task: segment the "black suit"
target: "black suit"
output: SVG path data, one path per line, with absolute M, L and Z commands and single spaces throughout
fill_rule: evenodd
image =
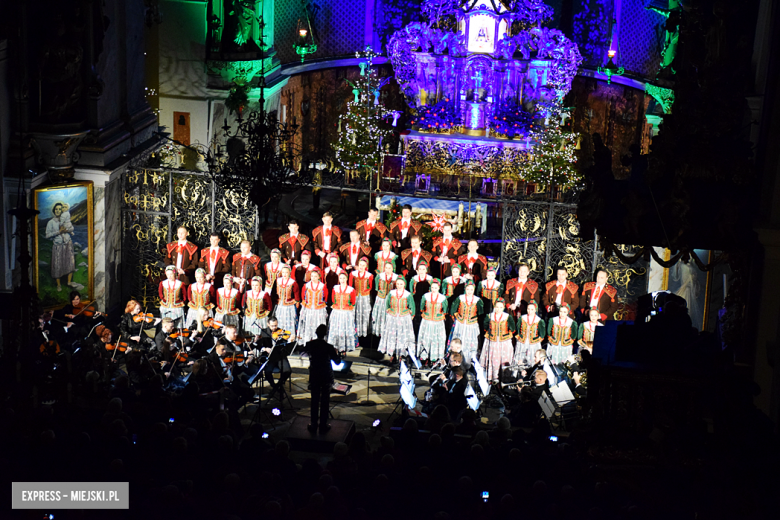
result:
M 264 376 L 274 392 L 278 390 L 283 391 L 283 386 L 286 381 L 291 375 L 291 368 L 287 356 L 289 345 L 281 340 L 277 342 L 275 348 L 271 328 L 266 328 L 262 330 L 259 341 L 259 348 L 273 348 L 264 369 Z M 273 372 L 275 368 L 279 369 L 280 373 L 279 382 L 274 381 Z
M 323 339 L 315 339 L 306 344 L 303 349 L 309 356 L 309 382 L 311 393 L 311 427 L 317 427 L 318 423 L 320 428 L 327 426 L 330 391 L 333 383 L 333 374 L 331 361 L 340 361 L 340 356 L 334 347 Z
M 465 409 L 467 405 L 467 401 L 465 393 L 468 383 L 468 381 L 465 376 L 459 380 L 449 383 L 448 386 L 447 405 L 452 419 L 456 420 Z

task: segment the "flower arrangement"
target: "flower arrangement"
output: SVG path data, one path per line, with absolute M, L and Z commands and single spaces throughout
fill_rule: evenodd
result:
M 247 106 L 249 102 L 248 94 L 249 90 L 249 85 L 244 85 L 234 84 L 229 93 L 225 101 L 225 105 L 228 109 L 230 113 L 241 113 Z
M 533 116 L 522 108 L 520 104 L 511 99 L 507 99 L 496 107 L 492 116 L 489 120 L 489 126 L 492 131 L 501 136 L 505 136 L 511 139 L 518 135 L 524 135 L 528 130 L 533 120 Z
M 448 133 L 462 125 L 462 118 L 458 104 L 448 98 L 444 98 L 432 106 L 417 107 L 417 117 L 410 123 L 422 131 Z

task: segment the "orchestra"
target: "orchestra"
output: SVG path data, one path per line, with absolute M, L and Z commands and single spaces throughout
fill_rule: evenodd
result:
M 43 321 L 41 334 L 67 341 L 68 335 L 83 339 L 88 364 L 99 365 L 106 377 L 115 377 L 137 365 L 156 367 L 171 384 L 183 384 L 189 376 L 207 386 L 229 389 L 232 402 L 245 404 L 255 397 L 247 380 L 261 374 L 279 400 L 286 395 L 283 385 L 290 376 L 288 353 L 281 345 L 304 345 L 317 339 L 317 328 L 326 327 L 326 340 L 342 357 L 360 348 L 375 348 L 393 364 L 411 354 L 428 368 L 447 364 L 446 375 L 431 380 L 439 387 L 431 395 L 460 405 L 460 381 L 473 381 L 476 359 L 492 386 L 501 383 L 503 374 L 523 369 L 519 386 L 541 378 L 548 387 L 568 373 L 567 380 L 584 395 L 587 377 L 579 371 L 583 352 L 592 350 L 596 329 L 613 318 L 617 308 L 615 288 L 607 283 L 608 272 L 598 269 L 594 280 L 581 287 L 569 280 L 566 267 L 556 268 L 554 280 L 545 283 L 532 279 L 530 265 L 520 262 L 515 275 L 502 281 L 495 266 L 479 251 L 480 243 L 472 238 L 464 243 L 453 235 L 453 223 L 445 222 L 442 235 L 425 243 L 422 225 L 405 206 L 401 218 L 385 226 L 374 209 L 350 232 L 333 225 L 333 216 L 327 212 L 309 240 L 293 220 L 265 265 L 246 239 L 235 254 L 220 246 L 220 233 L 210 233 L 209 244 L 197 256 L 198 246 L 188 241 L 189 231 L 184 227 L 177 228 L 177 241 L 167 245 L 162 255 L 166 264 L 153 310 L 130 299 L 118 324 L 118 336 L 102 324 L 107 317 L 90 304 L 85 305 L 77 291 L 71 294 L 70 303 Z M 57 353 L 45 338 L 40 352 Z M 62 322 L 63 327 L 51 326 L 51 320 Z M 310 262 L 315 253 L 320 262 Z

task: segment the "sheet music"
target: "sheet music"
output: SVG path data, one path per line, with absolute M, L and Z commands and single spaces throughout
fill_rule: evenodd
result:
M 561 382 L 551 388 L 553 398 L 559 405 L 575 400 L 575 398 L 570 389 L 568 385 L 565 381 L 561 381 Z
M 472 362 L 474 368 L 476 372 L 477 379 L 480 389 L 485 396 L 489 394 L 490 386 L 486 379 L 484 370 L 478 361 L 475 356 Z

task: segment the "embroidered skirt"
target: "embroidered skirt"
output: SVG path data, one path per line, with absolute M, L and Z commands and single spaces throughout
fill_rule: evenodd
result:
M 356 300 L 355 318 L 358 337 L 365 337 L 369 335 L 372 315 L 371 298 L 370 294 L 365 296 L 358 296 Z
M 357 344 L 357 334 L 355 324 L 355 310 L 332 310 L 330 317 L 327 341 L 339 351 L 353 351 Z
M 449 342 L 458 337 L 461 341 L 463 346 L 463 350 L 469 352 L 472 357 L 476 357 L 478 348 L 478 340 L 480 331 L 478 323 L 469 324 L 465 324 L 455 319 L 450 335 Z
M 552 364 L 556 365 L 560 365 L 564 363 L 568 357 L 572 355 L 573 346 L 571 345 L 566 346 L 560 345 L 548 344 L 547 348 L 547 352 L 548 358 Z
M 374 304 L 372 312 L 372 327 L 371 325 L 372 334 L 378 336 L 382 336 L 383 329 L 387 314 L 386 311 L 386 299 L 377 298 Z
M 486 370 L 486 379 L 489 381 L 495 381 L 499 380 L 501 367 L 512 364 L 514 352 L 511 339 L 503 341 L 490 341 L 486 338 L 483 343 L 482 354 L 481 352 L 480 363 Z
M 297 327 L 297 310 L 295 305 L 286 305 L 278 304 L 275 309 L 275 316 L 277 319 L 279 328 L 292 333 L 294 339 L 296 335 Z
M 417 354 L 420 359 L 425 360 L 429 359 L 436 361 L 444 356 L 447 341 L 445 330 L 444 321 L 434 321 L 422 319 L 420 326 L 417 341 Z
M 527 344 L 518 342 L 515 351 L 513 362 L 516 365 L 529 365 L 533 364 L 534 352 L 542 348 L 542 343 L 541 342 Z
M 189 307 L 188 309 L 185 322 L 185 326 L 188 326 L 197 321 L 198 315 L 200 308 L 194 309 Z M 208 313 L 209 317 L 213 317 L 213 311 L 209 310 Z
M 181 323 L 184 318 L 184 307 L 160 307 L 160 314 L 161 318 L 171 318 L 176 326 L 185 326 Z
M 327 308 L 316 309 L 304 308 L 301 311 L 298 323 L 298 334 L 299 344 L 303 345 L 316 338 L 316 329 L 321 325 L 327 325 L 328 319 Z
M 240 318 L 239 314 L 233 315 L 227 315 L 216 312 L 214 319 L 223 323 L 223 325 L 233 325 L 239 328 L 240 324 Z
M 415 340 L 412 319 L 411 315 L 398 316 L 387 315 L 383 327 L 383 331 L 378 348 L 379 352 L 385 353 L 389 355 L 404 355 L 407 349 L 415 348 Z
M 244 319 L 243 331 L 248 335 L 258 335 L 262 333 L 262 329 L 268 328 L 268 315 L 262 318 L 258 318 L 254 316 L 251 317 L 245 316 Z

